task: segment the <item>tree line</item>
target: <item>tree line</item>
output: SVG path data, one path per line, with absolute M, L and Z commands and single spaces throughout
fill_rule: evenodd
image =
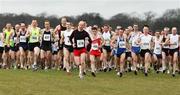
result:
M 99 13 L 83 13 L 82 15 L 72 16 L 66 16 L 68 20 L 69 21 L 73 23 L 75 26 L 81 20 L 87 21 L 88 25 L 95 25 L 101 26 L 104 24 L 109 24 L 114 30 L 116 26 L 119 25 L 123 27 L 127 27 L 134 24 L 138 24 L 140 26 L 140 30 L 141 28 L 145 24 L 150 26 L 150 28 L 152 31 L 164 29 L 162 28 L 167 27 L 177 27 L 180 31 L 180 8 L 177 9 L 169 9 L 164 12 L 161 16 L 157 16 L 156 13 L 155 13 L 151 11 L 145 12 L 144 14 L 140 15 L 135 12 L 129 14 L 125 13 L 119 13 L 116 15 L 115 15 L 108 19 L 104 19 Z M 39 27 L 43 28 L 44 27 L 43 25 L 45 20 L 49 20 L 51 23 L 51 27 L 54 27 L 60 23 L 60 19 L 62 18 L 55 15 L 51 15 L 49 16 L 45 13 L 41 13 L 35 16 L 25 13 L 20 14 L 8 13 L 2 13 L 4 14 L 0 14 L 0 29 L 2 30 L 6 23 L 12 23 L 12 25 L 14 25 L 18 23 L 22 23 L 22 22 L 26 24 L 30 24 L 33 19 L 39 20 L 38 21 L 38 23 Z

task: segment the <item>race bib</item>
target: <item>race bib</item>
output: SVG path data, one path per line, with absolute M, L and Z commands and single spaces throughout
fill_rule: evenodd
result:
M 84 47 L 84 40 L 77 40 L 77 47 L 80 48 Z
M 26 37 L 24 36 L 20 36 L 20 42 L 26 42 Z
M 50 34 L 44 34 L 44 39 L 43 37 L 44 41 L 50 41 Z
M 3 43 L 4 42 L 0 41 L 0 47 L 3 47 Z
M 119 47 L 125 47 L 125 43 L 123 42 L 119 42 Z
M 142 45 L 146 46 L 149 46 L 149 43 L 145 43 Z
M 106 46 L 110 46 L 110 40 L 105 40 L 105 44 Z
M 92 43 L 92 49 L 94 50 L 98 50 L 98 43 L 94 43 L 93 45 Z
M 36 36 L 32 36 L 32 40 L 38 40 L 38 37 Z
M 160 50 L 161 48 L 160 47 L 156 47 L 156 50 Z
M 176 48 L 177 47 L 177 43 L 175 41 L 171 46 L 172 48 Z

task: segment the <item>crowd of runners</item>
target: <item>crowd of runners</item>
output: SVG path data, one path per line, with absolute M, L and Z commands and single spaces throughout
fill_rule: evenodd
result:
M 31 69 L 35 70 L 42 69 L 46 70 L 50 69 L 63 70 L 70 74 L 74 68 L 79 68 L 79 77 L 82 78 L 85 76 L 87 71 L 90 71 L 93 77 L 96 77 L 98 71 L 107 72 L 112 70 L 116 72 L 119 77 L 121 77 L 127 72 L 132 71 L 137 76 L 139 72 L 143 72 L 146 77 L 150 71 L 155 71 L 156 73 L 160 73 L 171 74 L 174 78 L 176 73 L 180 73 L 180 68 L 178 58 L 180 58 L 179 53 L 180 38 L 177 32 L 177 27 L 172 27 L 170 28 L 166 27 L 163 29 L 152 32 L 151 33 L 148 25 L 144 25 L 141 32 L 138 28 L 137 24 L 127 27 L 117 26 L 114 32 L 109 25 L 105 25 L 101 27 L 95 25 L 91 26 L 87 26 L 87 23 L 84 21 L 80 21 L 76 27 L 64 17 L 63 17 L 60 22 L 54 29 L 50 26 L 50 23 L 47 19 L 44 23 L 44 29 L 39 28 L 37 20 L 32 20 L 32 23 L 29 25 L 22 23 L 17 24 L 13 27 L 11 23 L 7 23 L 3 29 L 0 35 L 0 67 L 3 69 L 22 69 L 26 70 Z

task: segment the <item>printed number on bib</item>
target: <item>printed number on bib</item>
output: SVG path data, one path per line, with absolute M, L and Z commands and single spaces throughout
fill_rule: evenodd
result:
M 125 47 L 125 43 L 123 42 L 119 42 L 119 47 Z
M 77 47 L 80 48 L 84 47 L 84 40 L 77 40 Z
M 110 46 L 110 41 L 109 40 L 105 40 L 105 44 L 106 46 Z
M 94 43 L 93 45 L 92 43 L 92 49 L 94 50 L 98 50 L 98 43 Z
M 44 34 L 44 40 L 46 41 L 50 41 L 50 35 L 48 34 Z
M 156 50 L 160 50 L 161 48 L 160 47 L 156 47 Z
M 142 45 L 146 46 L 149 46 L 149 43 L 145 43 Z
M 32 36 L 33 41 L 34 40 L 38 40 L 38 37 L 36 36 Z
M 26 37 L 24 36 L 20 36 L 20 42 L 26 42 Z

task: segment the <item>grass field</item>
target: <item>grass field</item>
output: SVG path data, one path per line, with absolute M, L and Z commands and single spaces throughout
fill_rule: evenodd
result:
M 42 71 L 42 70 L 34 72 L 30 70 L 26 71 L 22 70 L 0 70 L 0 95 L 180 95 L 180 75 L 176 75 L 174 79 L 171 75 L 163 74 L 158 74 L 151 72 L 148 77 L 144 77 L 143 73 L 139 73 L 137 77 L 131 72 L 132 73 L 127 73 L 121 78 L 118 77 L 114 71 L 105 73 L 101 72 L 98 73 L 96 78 L 92 77 L 90 73 L 87 73 L 87 74 L 83 80 L 80 80 L 77 75 L 79 74 L 76 70 L 72 75 L 68 75 L 63 71 L 50 70 L 48 71 Z

